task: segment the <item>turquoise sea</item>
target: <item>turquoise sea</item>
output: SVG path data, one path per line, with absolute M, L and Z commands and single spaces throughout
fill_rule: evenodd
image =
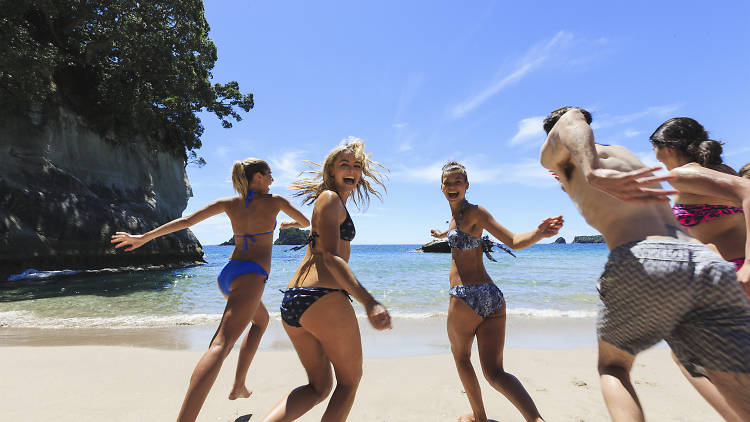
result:
M 135 271 L 128 273 L 113 273 L 80 274 L 58 279 L 44 279 L 44 273 L 0 289 L 0 328 L 87 328 L 130 329 L 187 326 L 216 326 L 226 303 L 217 288 L 216 277 L 233 249 L 229 246 L 204 246 L 206 265 L 174 270 Z M 509 315 L 538 319 L 561 318 L 590 318 L 595 315 L 597 304 L 596 281 L 603 268 L 608 252 L 604 244 L 542 244 L 515 252 L 517 259 L 501 251 L 494 254 L 498 262 L 485 261 L 489 273 L 505 294 Z M 447 310 L 449 254 L 414 252 L 419 245 L 353 245 L 350 264 L 357 277 L 389 310 L 395 320 L 424 320 L 444 318 Z M 281 292 L 295 271 L 304 251 L 289 251 L 290 246 L 274 246 L 272 268 L 262 299 L 273 316 L 278 317 L 278 306 L 282 297 Z M 363 314 L 362 308 L 355 304 L 358 313 Z

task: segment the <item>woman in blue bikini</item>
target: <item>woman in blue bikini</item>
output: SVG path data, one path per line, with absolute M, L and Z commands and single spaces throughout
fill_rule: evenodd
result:
M 480 386 L 470 359 L 473 341 L 476 336 L 482 370 L 487 381 L 497 390 L 507 397 L 527 421 L 543 421 L 532 399 L 517 378 L 504 370 L 503 363 L 506 317 L 506 308 L 503 295 L 486 271 L 483 262 L 484 241 L 481 236 L 484 229 L 512 249 L 521 249 L 532 245 L 542 239 L 557 234 L 563 223 L 561 216 L 547 218 L 534 230 L 528 233 L 514 234 L 498 223 L 487 210 L 480 206 L 469 204 L 464 196 L 469 185 L 465 166 L 451 160 L 443 167 L 441 188 L 450 206 L 453 217 L 447 231 L 431 230 L 432 236 L 439 238 L 448 237 L 452 252 L 452 259 L 450 271 L 450 299 L 447 322 L 447 328 L 452 352 L 459 375 L 473 412 L 458 418 L 460 422 L 486 422 L 487 418 L 482 400 Z
M 269 319 L 268 313 L 260 299 L 270 270 L 273 234 L 278 213 L 282 211 L 295 221 L 282 222 L 280 228 L 306 227 L 310 224 L 308 219 L 286 199 L 278 195 L 269 194 L 269 186 L 274 182 L 268 164 L 262 160 L 250 158 L 234 164 L 232 175 L 233 186 L 240 196 L 219 199 L 188 216 L 176 219 L 142 235 L 131 235 L 120 231 L 111 237 L 115 247 L 131 251 L 157 237 L 186 228 L 217 214 L 226 213 L 230 220 L 235 236 L 235 247 L 228 262 L 218 277 L 219 288 L 228 300 L 221 322 L 207 350 L 198 363 L 191 377 L 189 386 L 177 420 L 194 422 L 218 374 L 223 362 L 246 327 L 252 322 L 252 326 L 241 346 L 234 386 L 228 398 L 248 397 L 250 393 L 245 386 L 245 379 L 248 369 Z
M 312 218 L 311 234 L 305 256 L 285 291 L 281 306 L 283 325 L 308 376 L 308 384 L 295 388 L 284 397 L 262 421 L 268 422 L 291 421 L 300 417 L 327 397 L 334 390 L 322 419 L 326 421 L 344 421 L 350 412 L 362 374 L 362 349 L 359 329 L 349 295 L 362 304 L 373 327 L 380 330 L 390 328 L 390 315 L 357 280 L 348 265 L 351 241 L 355 235 L 355 227 L 346 207 L 347 200 L 351 198 L 360 207 L 367 204 L 370 194 L 381 197 L 370 181 L 384 187 L 374 166 L 379 165 L 369 160 L 361 140 L 351 139 L 347 143 L 336 148 L 328 155 L 321 170 L 312 172 L 316 177 L 296 181 L 293 186 L 306 203 L 315 203 Z M 333 390 L 333 374 L 337 384 Z

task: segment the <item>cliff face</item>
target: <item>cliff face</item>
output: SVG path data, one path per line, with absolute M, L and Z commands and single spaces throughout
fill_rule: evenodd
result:
M 108 142 L 89 130 L 81 118 L 62 108 L 56 117 L 41 124 L 34 116 L 28 120 L 0 117 L 0 281 L 30 268 L 41 270 L 74 269 L 93 269 L 151 265 L 183 266 L 202 261 L 203 252 L 200 244 L 191 232 L 183 231 L 159 238 L 130 253 L 115 250 L 108 241 L 115 231 L 142 233 L 181 215 L 191 194 L 182 158 L 163 152 L 152 151 L 142 142 L 119 139 L 120 146 Z

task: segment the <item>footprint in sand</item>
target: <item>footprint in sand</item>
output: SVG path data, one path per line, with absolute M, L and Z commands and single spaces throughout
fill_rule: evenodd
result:
M 578 387 L 585 387 L 587 390 L 588 388 L 588 384 L 584 381 L 576 379 L 573 379 L 572 384 Z

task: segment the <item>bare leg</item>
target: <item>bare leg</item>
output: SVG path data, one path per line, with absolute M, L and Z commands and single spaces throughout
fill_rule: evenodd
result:
M 337 384 L 322 419 L 323 422 L 336 421 L 345 421 L 351 409 L 362 374 L 362 363 L 361 342 L 358 324 L 351 304 L 344 294 L 337 292 L 326 295 L 314 303 L 303 315 L 301 321 L 302 328 L 295 328 L 284 325 L 308 373 L 310 384 L 299 387 L 287 395 L 271 412 L 264 420 L 265 422 L 290 421 L 296 419 L 325 398 L 331 390 L 330 363 L 334 368 Z M 324 367 L 328 383 L 319 382 L 317 388 L 313 377 L 322 372 Z
M 180 422 L 194 422 L 216 378 L 223 362 L 255 313 L 264 288 L 264 276 L 256 274 L 245 274 L 238 277 L 232 282 L 230 293 L 222 319 L 215 335 L 208 349 L 201 358 L 193 372 L 188 389 L 177 419 Z
M 725 398 L 711 381 L 704 377 L 694 377 L 686 370 L 673 353 L 672 357 L 675 362 L 684 376 L 710 405 L 728 422 L 743 422 L 740 418 L 730 406 Z
M 532 399 L 519 380 L 510 373 L 505 372 L 503 365 L 503 356 L 506 321 L 506 309 L 504 305 L 497 313 L 484 320 L 477 329 L 477 341 L 480 360 L 485 378 L 495 389 L 503 394 L 520 412 L 526 421 L 539 422 L 543 420 Z
M 461 416 L 458 421 L 467 421 L 486 422 L 487 418 L 484 407 L 479 383 L 471 361 L 471 350 L 476 329 L 483 320 L 462 300 L 451 296 L 447 321 L 447 329 L 452 352 L 458 373 L 471 407 L 472 414 Z
M 269 315 L 261 300 L 252 319 L 252 324 L 241 346 L 238 359 L 237 368 L 234 384 L 232 390 L 229 395 L 229 400 L 234 400 L 238 398 L 246 398 L 251 395 L 251 391 L 246 388 L 246 377 L 250 365 L 258 348 L 261 339 L 268 325 L 269 319 Z
M 750 421 L 750 374 L 732 373 L 707 370 L 708 375 L 718 390 L 724 397 L 728 403 L 738 416 L 739 420 Z
M 297 419 L 326 398 L 332 390 L 333 379 L 330 362 L 327 357 L 320 342 L 311 334 L 303 328 L 290 326 L 282 323 L 294 347 L 307 374 L 309 383 L 296 388 L 285 396 L 280 401 L 262 421 L 267 422 L 285 422 Z
M 603 396 L 613 422 L 626 421 L 645 421 L 645 417 L 635 391 L 631 383 L 629 375 L 635 356 L 628 353 L 606 342 L 599 340 L 599 351 L 598 368 Z

